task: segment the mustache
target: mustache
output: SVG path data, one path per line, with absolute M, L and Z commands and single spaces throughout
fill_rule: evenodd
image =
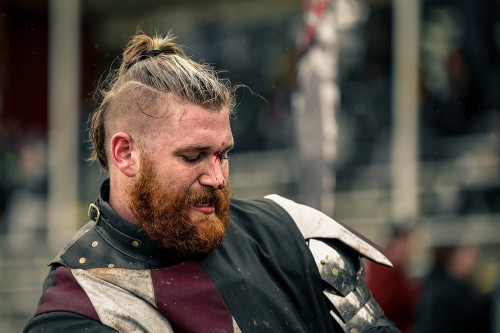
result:
M 186 203 L 191 204 L 206 203 L 215 204 L 219 203 L 223 196 L 223 192 L 222 190 L 209 187 L 205 187 L 195 190 L 190 190 L 187 194 L 186 199 Z

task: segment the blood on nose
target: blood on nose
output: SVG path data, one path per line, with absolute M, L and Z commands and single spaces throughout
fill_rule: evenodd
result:
M 221 156 L 219 152 L 215 152 L 217 153 L 214 153 L 214 158 L 213 171 L 214 175 L 217 185 L 216 187 L 219 189 L 223 189 L 225 186 L 225 179 L 223 179 L 221 170 L 220 169 L 218 173 L 216 169 L 216 168 L 220 168 L 219 164 L 221 160 Z M 220 175 L 222 179 L 219 179 L 219 175 Z

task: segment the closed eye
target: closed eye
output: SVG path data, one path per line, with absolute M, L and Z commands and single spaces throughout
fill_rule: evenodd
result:
M 199 162 L 203 157 L 204 155 L 203 153 L 199 153 L 195 155 L 181 155 L 182 159 L 186 162 L 192 164 Z

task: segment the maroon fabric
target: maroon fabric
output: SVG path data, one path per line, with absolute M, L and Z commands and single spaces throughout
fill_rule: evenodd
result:
M 219 291 L 202 269 L 196 261 L 188 261 L 177 265 L 162 269 L 151 270 L 151 273 L 157 306 L 170 322 L 175 333 L 188 332 L 233 332 L 232 316 Z
M 369 262 L 368 261 L 367 268 L 366 283 L 371 290 L 374 297 L 382 308 L 386 316 L 395 323 L 397 328 L 404 332 L 413 332 L 414 318 L 416 308 L 416 304 L 418 296 L 418 286 L 409 278 L 404 270 L 401 266 L 396 264 L 392 269 Z
M 52 286 L 47 289 L 42 296 L 41 303 L 38 308 L 36 315 L 51 312 L 59 311 L 76 313 L 97 321 L 100 321 L 96 311 L 87 295 L 75 279 L 70 269 L 64 267 L 60 267 L 56 269 Z

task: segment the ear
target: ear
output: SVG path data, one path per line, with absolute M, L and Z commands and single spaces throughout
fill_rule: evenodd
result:
M 139 162 L 139 152 L 137 146 L 134 142 L 131 136 L 126 133 L 120 132 L 115 134 L 114 134 L 111 140 L 111 154 L 112 160 L 115 166 L 125 175 L 129 177 L 133 177 L 138 173 L 140 165 Z

